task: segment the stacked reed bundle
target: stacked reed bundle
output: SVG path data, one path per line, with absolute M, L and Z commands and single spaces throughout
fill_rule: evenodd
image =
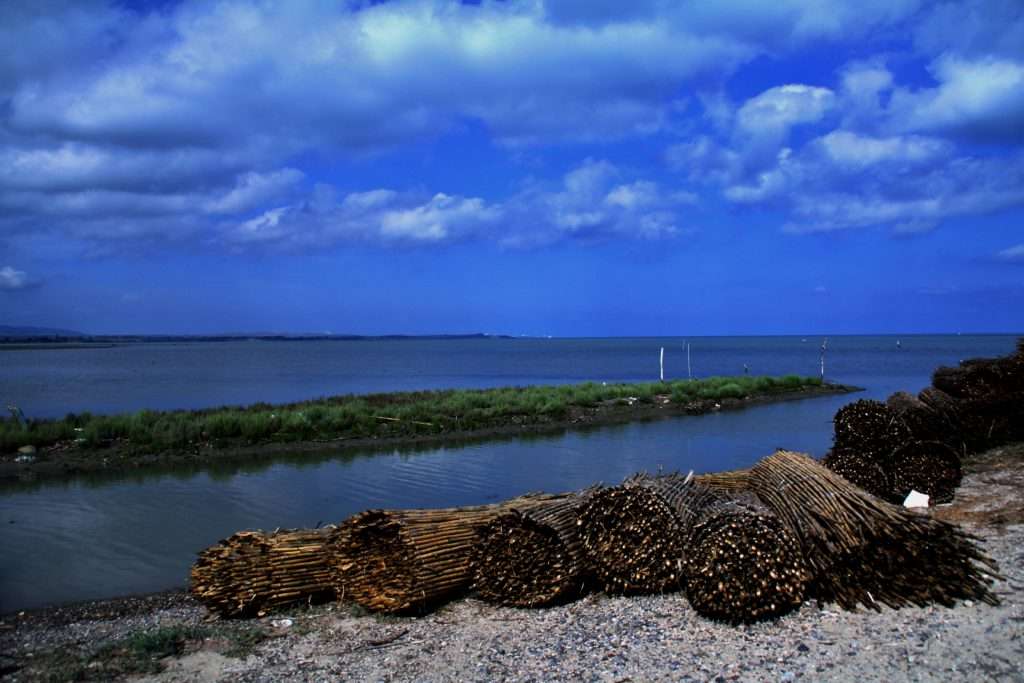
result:
M 601 489 L 593 494 L 579 512 L 580 537 L 596 577 L 606 592 L 630 594 L 635 593 L 657 593 L 678 590 L 683 586 L 682 563 L 684 551 L 683 521 L 663 493 L 671 481 L 683 481 L 679 476 L 659 477 L 636 475 L 619 486 Z
M 734 470 L 696 475 L 693 479 L 694 483 L 704 486 L 718 493 L 732 494 L 749 490 L 749 469 Z
M 892 478 L 891 488 L 897 500 L 902 500 L 913 490 L 929 494 L 932 503 L 943 503 L 952 501 L 956 490 L 961 483 L 963 474 L 959 456 L 952 448 L 941 442 L 928 442 L 912 441 L 894 451 L 891 468 Z
M 479 542 L 473 546 L 470 557 L 474 585 L 482 599 L 502 605 L 517 607 L 537 607 L 560 602 L 580 596 L 591 581 L 591 572 L 580 537 L 577 519 L 579 511 L 596 489 L 589 489 L 580 494 L 517 508 L 498 516 L 481 530 Z
M 949 419 L 933 407 L 927 404 L 920 398 L 906 392 L 896 392 L 887 399 L 886 404 L 903 422 L 907 427 L 912 438 L 919 441 L 938 441 L 950 444 L 955 444 L 957 440 L 956 427 Z
M 341 524 L 329 549 L 329 563 L 334 572 L 334 581 L 339 597 L 351 599 L 368 610 L 390 613 L 418 611 L 457 595 L 469 587 L 472 577 L 469 561 L 470 551 L 478 541 L 479 531 L 497 516 L 518 508 L 564 497 L 534 494 L 492 505 L 457 508 L 410 510 L 368 510 L 353 516 Z
M 884 468 L 869 457 L 858 451 L 849 449 L 841 450 L 833 449 L 822 460 L 822 465 L 873 495 L 886 500 L 895 499 L 891 479 Z
M 738 500 L 719 499 L 705 506 L 689 525 L 685 568 L 687 597 L 694 609 L 703 616 L 728 623 L 748 623 L 782 616 L 801 605 L 812 577 L 798 541 L 766 507 L 750 495 Z
M 889 457 L 894 449 L 911 437 L 909 430 L 896 412 L 883 402 L 862 398 L 839 409 L 834 418 L 834 446 L 836 450 L 851 450 L 859 452 L 877 462 L 883 461 Z
M 1001 443 L 1024 438 L 1024 352 L 1020 351 L 1024 340 L 1018 340 L 1018 347 L 1015 353 L 1002 357 L 963 360 L 957 368 L 940 367 L 933 374 L 933 387 L 945 393 L 957 406 L 965 449 L 972 451 L 981 450 Z
M 272 609 L 299 603 L 328 601 L 334 599 L 334 586 L 325 548 L 330 542 L 333 528 L 307 530 L 289 530 L 266 533 L 258 531 L 241 531 L 201 552 L 191 571 L 191 593 L 209 609 L 225 617 L 242 617 L 261 616 Z
M 859 603 L 875 609 L 882 603 L 891 607 L 933 604 L 952 605 L 958 599 L 971 599 L 998 604 L 989 587 L 993 578 L 999 578 L 996 565 L 957 527 L 881 501 L 856 487 L 805 455 L 781 451 L 763 459 L 751 470 L 751 483 L 757 494 L 802 543 L 804 555 L 816 577 L 815 594 L 823 601 L 836 602 L 844 608 L 854 609 Z

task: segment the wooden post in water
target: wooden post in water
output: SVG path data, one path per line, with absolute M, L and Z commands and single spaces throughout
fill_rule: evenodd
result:
M 688 379 L 692 381 L 692 375 L 690 359 L 690 346 L 688 341 L 686 345 L 687 359 L 687 367 Z
M 659 374 L 661 382 L 664 382 L 664 347 L 661 347 L 660 352 L 660 358 L 659 362 L 660 370 Z

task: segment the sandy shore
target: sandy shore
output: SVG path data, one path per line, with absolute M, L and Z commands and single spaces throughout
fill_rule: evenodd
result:
M 935 607 L 848 613 L 813 603 L 778 621 L 743 627 L 720 625 L 697 616 L 681 594 L 630 598 L 595 595 L 562 607 L 533 611 L 499 608 L 468 597 L 419 619 L 369 616 L 344 603 L 299 609 L 249 622 L 214 621 L 185 594 L 175 593 L 57 608 L 3 618 L 0 633 L 0 668 L 11 681 L 56 680 L 73 678 L 173 681 L 309 681 L 332 680 L 389 681 L 831 681 L 860 679 L 866 681 L 1024 681 L 1024 444 L 993 450 L 974 461 L 954 504 L 931 513 L 966 524 L 998 562 L 1007 579 L 994 586 L 1002 604 L 997 607 L 966 602 L 952 609 Z M 169 634 L 170 647 L 153 646 L 153 634 Z

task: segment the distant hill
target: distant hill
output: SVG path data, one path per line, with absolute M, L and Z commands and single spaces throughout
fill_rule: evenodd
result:
M 50 337 L 54 336 L 67 337 L 80 337 L 85 336 L 81 332 L 69 330 L 52 328 L 21 326 L 14 326 L 0 325 L 0 337 Z

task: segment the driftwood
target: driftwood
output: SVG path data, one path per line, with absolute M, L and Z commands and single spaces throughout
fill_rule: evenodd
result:
M 490 602 L 515 607 L 536 607 L 561 602 L 578 597 L 585 592 L 592 581 L 590 568 L 581 541 L 577 522 L 578 512 L 593 493 L 593 489 L 577 495 L 516 508 L 498 516 L 481 529 L 479 542 L 472 547 L 470 558 L 474 585 L 481 598 Z
M 929 442 L 911 441 L 895 451 L 890 467 L 892 491 L 896 500 L 901 501 L 913 490 L 928 494 L 932 503 L 944 503 L 952 501 L 955 492 L 961 483 L 963 474 L 959 455 L 946 444 L 939 442 Z
M 933 604 L 952 605 L 958 599 L 971 599 L 998 604 L 989 586 L 998 575 L 996 564 L 975 545 L 973 538 L 954 526 L 889 504 L 865 492 L 805 455 L 781 451 L 761 460 L 751 471 L 751 481 L 755 492 L 801 542 L 805 557 L 816 577 L 814 593 L 819 599 L 851 610 L 860 604 L 876 609 L 883 604 L 893 607 Z
M 334 574 L 334 583 L 339 597 L 350 599 L 369 610 L 390 613 L 412 612 L 426 609 L 461 593 L 469 587 L 472 577 L 469 561 L 470 549 L 477 543 L 480 530 L 499 515 L 524 506 L 565 497 L 536 494 L 491 505 L 458 508 L 411 510 L 368 510 L 351 517 L 339 526 L 334 540 L 329 547 L 329 562 Z
M 738 500 L 719 499 L 704 507 L 689 526 L 687 536 L 688 549 L 685 563 L 686 591 L 689 602 L 698 613 L 710 618 L 731 623 L 747 623 L 781 616 L 797 608 L 803 601 L 812 576 L 798 541 L 766 507 L 751 496 Z
M 191 593 L 211 610 L 225 617 L 243 617 L 260 616 L 273 609 L 299 603 L 328 601 L 334 599 L 334 586 L 325 551 L 333 533 L 333 528 L 310 530 L 289 530 L 267 533 L 259 531 L 241 531 L 201 552 L 191 571 Z

